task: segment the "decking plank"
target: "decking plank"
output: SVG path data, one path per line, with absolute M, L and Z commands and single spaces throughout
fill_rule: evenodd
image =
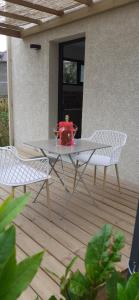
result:
M 126 206 L 128 202 L 130 205 L 130 200 L 131 202 L 131 207 L 135 208 L 134 205 L 136 206 L 136 205 L 138 198 L 139 193 L 134 193 L 126 190 L 126 193 L 125 191 L 122 187 L 121 189 L 121 193 L 119 193 L 118 187 L 115 182 L 115 184 L 109 184 L 109 181 L 106 182 L 106 186 L 104 191 L 103 188 L 103 177 L 100 179 L 99 177 L 96 185 L 93 185 L 93 176 L 88 170 L 90 167 L 87 170 L 84 175 L 84 180 L 88 182 L 88 185 L 94 190 L 92 191 L 100 194 L 98 195 L 102 195 L 114 200 L 117 200 L 115 199 L 118 195 L 119 199 L 123 200 L 123 204 L 124 202 Z M 68 182 L 72 182 L 73 184 L 73 178 L 74 174 L 72 166 L 65 164 L 66 165 L 65 170 L 66 175 L 68 178 Z M 61 173 L 62 171 L 60 166 L 58 164 L 57 166 L 57 170 Z M 79 184 L 80 188 L 83 189 L 83 186 Z
M 26 289 L 18 299 L 19 300 L 35 300 L 37 297 L 38 296 L 33 289 L 29 286 L 27 289 L 27 291 Z
M 35 241 L 24 232 L 16 225 L 16 243 L 19 248 L 20 246 L 20 249 L 24 249 L 24 250 L 28 256 L 33 255 L 38 252 L 42 251 L 42 247 Z M 47 248 L 44 253 L 43 259 L 42 262 L 41 267 L 44 271 L 47 267 L 48 270 L 55 270 L 55 273 L 60 277 L 64 274 L 65 270 L 65 266 L 48 253 Z M 59 283 L 59 279 L 51 274 L 49 274 L 58 285 Z
M 128 194 L 133 196 L 134 194 L 134 197 L 138 198 L 139 191 L 139 187 L 137 185 L 130 181 L 126 180 L 120 179 L 121 185 L 122 190 L 128 195 Z M 116 175 L 113 175 L 112 175 L 108 173 L 107 176 L 107 181 L 108 185 L 112 186 L 112 187 L 118 191 L 118 188 L 116 179 Z M 86 169 L 85 174 L 86 176 L 86 174 L 93 178 L 94 172 L 94 167 L 88 165 L 87 169 Z M 103 178 L 103 173 L 104 169 L 105 168 L 101 167 L 97 169 L 97 179 L 101 180 L 102 182 Z M 73 170 L 73 167 L 71 163 L 69 163 L 65 162 L 64 165 L 65 171 L 66 169 L 67 173 L 69 168 L 69 171 Z M 114 169 L 114 174 L 115 174 L 115 170 Z M 60 162 L 59 165 L 60 167 Z M 58 164 L 57 165 L 58 167 Z
M 50 279 L 46 273 L 40 268 L 31 283 L 31 287 L 36 291 L 40 298 L 46 300 L 52 295 L 53 291 L 55 291 L 55 295 L 59 296 L 59 288 L 57 284 L 52 280 Z M 23 250 L 21 250 L 18 246 L 17 249 L 17 256 L 19 260 L 22 260 L 26 258 L 26 255 Z
M 123 230 L 126 239 L 125 246 L 122 250 L 122 257 L 121 262 L 117 263 L 117 269 L 122 272 L 127 268 L 130 252 L 135 219 L 138 195 L 136 188 L 134 191 L 134 185 L 130 185 L 122 183 L 122 193 L 120 194 L 117 187 L 115 178 L 108 176 L 108 180 L 105 191 L 102 188 L 102 174 L 98 172 L 98 178 L 96 186 L 93 185 L 92 169 L 88 169 L 84 177 L 85 181 L 92 193 L 93 199 L 88 196 L 82 184 L 80 183 L 77 190 L 69 204 L 63 218 L 61 218 L 65 205 L 65 199 L 66 195 L 64 190 L 58 179 L 52 173 L 52 180 L 50 180 L 55 182 L 50 186 L 50 192 L 52 215 L 52 221 L 50 223 L 47 205 L 46 192 L 44 188 L 38 198 L 38 203 L 31 203 L 35 196 L 41 185 L 41 183 L 34 184 L 26 189 L 31 192 L 31 198 L 27 206 L 14 222 L 16 226 L 17 238 L 17 253 L 18 259 L 22 259 L 28 255 L 32 255 L 37 252 L 47 248 L 42 263 L 37 275 L 32 282 L 30 286 L 19 299 L 22 300 L 34 300 L 38 294 L 41 300 L 45 300 L 49 298 L 51 294 L 59 295 L 59 279 L 51 274 L 46 274 L 45 267 L 58 274 L 61 278 L 64 272 L 66 267 L 70 261 L 75 255 L 80 256 L 73 270 L 78 268 L 82 271 L 84 271 L 83 261 L 85 253 L 86 246 L 90 238 L 106 223 L 112 223 L 114 230 Z M 65 164 L 67 182 L 67 186 L 72 190 L 73 178 L 73 173 L 70 164 Z M 0 203 L 10 194 L 11 189 L 3 186 L 0 190 Z M 23 188 L 18 188 L 16 194 L 17 196 L 23 193 Z M 61 172 L 60 166 L 57 165 L 57 169 Z

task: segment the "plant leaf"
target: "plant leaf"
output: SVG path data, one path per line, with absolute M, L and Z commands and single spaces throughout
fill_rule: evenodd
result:
M 9 229 L 1 233 L 0 234 L 0 274 L 1 272 L 1 271 L 4 266 L 7 262 L 11 256 L 11 254 L 12 254 L 15 247 L 15 230 L 14 226 L 11 226 Z
M 71 261 L 69 264 L 66 268 L 65 274 L 65 278 L 67 278 L 67 276 L 71 269 L 78 257 L 76 255 Z
M 21 212 L 21 211 L 28 201 L 30 194 L 31 193 L 28 193 L 21 196 L 18 198 L 14 199 L 11 197 L 7 198 L 0 207 L 0 232 L 2 232 L 5 228 L 5 227 L 11 223 L 13 219 L 17 216 L 17 214 Z
M 46 272 L 51 275 L 55 277 L 60 280 L 60 278 L 55 272 L 51 271 L 47 268 L 45 268 Z
M 127 299 L 130 300 L 135 300 L 135 299 L 139 293 L 139 272 L 135 273 L 129 278 L 129 279 L 127 283 L 126 288 Z
M 99 234 L 95 235 L 89 243 L 87 249 L 85 259 L 85 263 L 86 271 L 88 276 L 92 282 L 93 283 L 99 282 L 100 277 L 101 275 L 102 270 L 103 272 L 104 267 L 103 263 L 107 263 L 107 262 L 109 258 L 109 250 L 110 240 L 112 233 L 112 226 L 108 224 L 106 224 L 102 229 L 102 230 Z
M 139 292 L 135 298 L 135 300 L 139 300 Z
M 16 253 L 15 244 L 14 247 L 9 258 L 8 259 L 7 263 L 5 264 L 3 269 L 1 271 L 0 282 L 0 299 L 4 299 L 1 295 L 3 295 L 4 292 L 8 290 L 8 287 L 12 282 L 15 275 L 16 269 Z
M 60 282 L 60 286 L 61 294 L 65 296 L 67 292 L 68 282 L 70 281 L 70 277 L 69 279 L 67 278 L 69 273 L 71 270 L 71 269 L 77 258 L 77 256 L 75 256 L 71 261 L 67 267 L 66 266 L 66 270 L 64 276 L 62 276 Z M 66 300 L 68 297 L 69 296 L 66 296 Z
M 117 285 L 117 300 L 127 300 L 127 299 L 124 287 L 119 283 Z M 113 300 L 113 298 L 109 299 L 112 300 Z
M 90 283 L 90 281 L 86 278 L 88 277 L 84 276 L 79 270 L 74 273 L 73 274 L 70 280 L 69 288 L 70 292 L 71 293 L 77 296 L 84 297 L 82 296 L 87 296 L 89 291 Z
M 121 275 L 121 274 L 115 271 L 113 273 L 112 271 L 111 277 L 107 280 L 106 284 L 107 296 L 108 296 L 107 300 L 117 300 L 118 297 L 117 292 L 117 284 L 119 283 L 123 286 L 125 286 L 126 282 L 126 281 Z
M 125 239 L 123 232 L 119 231 L 117 232 L 116 232 L 114 236 L 114 240 L 113 249 L 117 251 L 122 249 L 124 247 Z
M 0 299 L 9 300 L 13 300 L 17 299 L 20 295 L 27 287 L 32 280 L 37 271 L 39 267 L 43 256 L 43 252 L 42 252 L 30 257 L 29 257 L 19 263 L 16 267 L 16 271 L 14 277 L 13 275 L 9 283 L 8 282 L 6 288 L 4 291 L 0 289 Z

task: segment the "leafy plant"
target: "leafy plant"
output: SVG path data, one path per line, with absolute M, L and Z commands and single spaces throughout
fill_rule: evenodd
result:
M 120 233 L 113 234 L 111 225 L 106 224 L 99 233 L 92 238 L 88 244 L 85 256 L 85 274 L 83 274 L 78 270 L 73 273 L 71 269 L 77 257 L 73 258 L 73 259 L 66 269 L 64 276 L 60 279 L 61 295 L 65 297 L 66 300 L 92 300 L 96 299 L 96 298 L 100 285 L 107 281 L 111 273 L 115 271 L 115 263 L 121 260 L 121 256 L 119 251 L 123 248 L 124 244 L 124 238 L 123 234 L 119 232 Z M 53 295 L 49 300 L 57 300 Z
M 9 144 L 9 124 L 8 107 L 8 101 L 7 97 L 2 97 L 4 98 L 0 98 L 0 146 L 5 146 Z
M 110 278 L 107 283 L 107 288 L 108 300 L 139 300 L 139 274 L 138 272 L 133 274 L 132 275 L 129 279 L 128 281 L 127 281 L 121 277 L 121 275 L 116 272 L 113 272 Z
M 0 288 L 0 299 L 7 300 L 16 300 L 27 287 L 32 280 L 37 271 L 40 265 L 43 255 L 43 251 L 31 257 L 29 257 L 18 263 L 17 264 L 16 257 L 16 233 L 14 225 L 11 225 L 11 223 L 18 213 L 20 213 L 23 208 L 26 204 L 30 194 L 26 194 L 14 200 L 12 197 L 7 198 L 0 207 Z

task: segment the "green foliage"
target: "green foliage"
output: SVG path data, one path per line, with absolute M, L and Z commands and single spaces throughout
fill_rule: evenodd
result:
M 68 61 L 64 61 L 63 68 L 63 81 L 64 83 L 73 84 L 77 84 L 77 64 L 74 62 Z
M 120 261 L 121 257 L 119 251 L 123 248 L 124 244 L 124 237 L 122 233 L 119 233 L 115 234 L 112 238 L 112 226 L 107 224 L 103 227 L 101 232 L 95 235 L 89 243 L 87 249 L 85 259 L 85 265 L 87 277 L 88 277 L 94 286 L 97 286 L 104 282 L 112 271 L 115 269 L 114 264 L 116 262 Z
M 0 98 L 0 146 L 5 146 L 9 144 L 9 124 L 8 107 L 8 99 L 6 98 Z
M 78 269 L 72 276 L 70 280 L 68 289 L 69 291 L 70 297 L 71 295 L 70 299 L 82 299 L 80 300 L 89 299 L 93 299 L 94 294 L 96 294 L 96 293 L 93 288 L 92 289 L 91 283 L 87 277 L 87 276 L 82 274 Z
M 76 257 L 74 258 L 68 266 L 63 277 L 60 279 L 61 295 L 65 297 L 66 300 L 95 300 L 101 283 L 102 285 L 109 278 L 111 273 L 115 271 L 115 262 L 120 261 L 121 256 L 119 251 L 123 248 L 124 244 L 124 237 L 122 233 L 118 233 L 114 234 L 112 232 L 112 226 L 107 224 L 103 227 L 101 231 L 92 238 L 88 244 L 85 256 L 85 269 L 86 271 L 84 275 L 78 270 L 73 273 L 71 269 L 74 263 L 75 263 Z M 57 299 L 52 297 L 48 300 L 55 300 Z M 119 300 L 118 298 L 113 300 Z
M 111 276 L 107 283 L 107 290 L 108 300 L 139 300 L 139 274 L 138 272 L 133 274 L 132 275 L 127 282 L 121 277 L 121 275 L 116 272 L 114 272 Z
M 0 292 L 0 299 L 7 300 L 16 300 L 21 294 L 28 286 L 32 280 L 37 271 L 40 265 L 43 255 L 43 251 L 31 257 L 28 257 L 21 262 L 17 263 L 16 258 L 16 236 L 15 227 L 11 223 L 18 213 L 20 213 L 23 208 L 26 204 L 30 194 L 26 194 L 14 200 L 12 197 L 7 198 L 0 207 L 0 287 L 1 285 Z
M 16 200 L 11 197 L 11 196 L 6 199 L 0 207 L 0 232 L 4 230 L 22 210 L 25 205 L 27 204 L 29 197 L 30 193 L 26 193 L 28 194 L 21 196 L 17 198 L 16 199 Z
M 118 283 L 123 286 L 125 286 L 126 282 L 125 278 L 121 277 L 121 274 L 115 271 L 114 272 L 113 271 L 111 275 L 107 280 L 106 286 L 107 290 L 107 300 L 112 300 L 110 299 L 117 300 L 118 295 L 117 294 L 117 283 Z
M 43 253 L 44 252 L 42 252 L 30 257 L 29 257 L 17 264 L 15 260 L 11 258 L 11 260 L 8 266 L 7 270 L 9 275 L 5 283 L 5 272 L 4 274 L 4 278 L 1 278 L 0 282 L 3 282 L 2 288 L 0 290 L 0 299 L 11 300 L 17 299 L 23 291 L 27 288 L 29 284 L 32 280 L 37 271 L 42 259 Z M 10 269 L 12 271 L 9 273 Z

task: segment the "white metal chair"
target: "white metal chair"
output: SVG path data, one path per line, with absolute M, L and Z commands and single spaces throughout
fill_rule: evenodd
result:
M 48 205 L 48 209 L 50 209 L 49 187 L 48 183 L 49 177 L 50 179 L 49 172 L 49 162 L 48 158 L 44 157 L 38 158 L 24 159 L 20 157 L 19 156 L 17 151 L 15 147 L 11 146 L 6 146 L 8 147 L 0 147 L 0 184 L 2 185 L 6 185 L 12 187 L 12 194 L 14 198 L 14 192 L 15 188 L 19 186 L 23 186 L 24 188 L 24 192 L 26 192 L 26 185 L 42 181 L 46 182 L 47 199 Z
M 115 165 L 116 174 L 117 178 L 118 185 L 120 191 L 120 181 L 119 177 L 118 164 L 120 157 L 120 156 L 122 149 L 126 142 L 127 136 L 125 133 L 117 131 L 109 130 L 96 130 L 93 135 L 86 139 L 98 143 L 100 143 L 110 145 L 111 147 L 106 148 L 99 150 L 98 149 L 92 157 L 89 163 L 90 164 L 95 166 L 94 173 L 94 185 L 96 182 L 96 176 L 97 166 L 104 166 L 104 176 L 103 187 L 105 187 L 106 181 L 106 175 L 107 167 L 113 165 Z M 85 162 L 89 158 L 90 152 L 83 152 L 76 156 L 77 161 Z

